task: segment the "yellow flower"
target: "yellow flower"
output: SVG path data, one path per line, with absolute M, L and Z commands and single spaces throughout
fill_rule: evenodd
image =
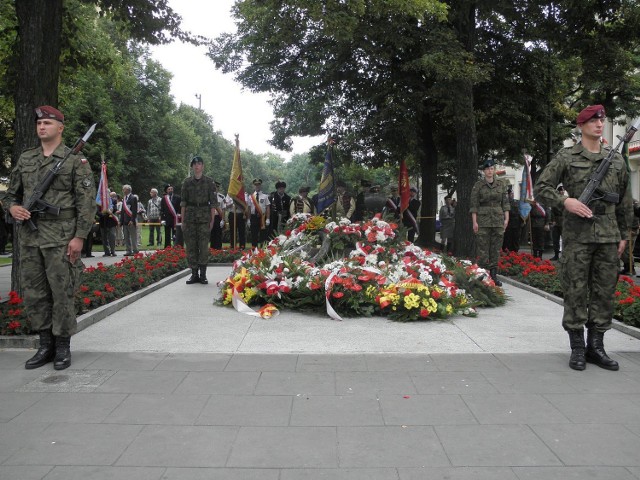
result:
M 404 297 L 404 304 L 405 308 L 409 310 L 413 308 L 418 308 L 420 305 L 420 297 L 412 293 Z
M 446 310 L 447 314 L 451 314 L 453 312 L 453 308 L 451 304 L 449 304 L 446 306 Z

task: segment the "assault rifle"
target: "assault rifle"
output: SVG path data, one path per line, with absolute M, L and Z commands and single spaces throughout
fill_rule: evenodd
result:
M 595 200 L 602 200 L 606 202 L 617 204 L 619 201 L 619 194 L 612 192 L 605 192 L 600 189 L 600 185 L 607 173 L 613 158 L 622 144 L 629 142 L 640 127 L 640 118 L 628 129 L 623 137 L 617 136 L 620 141 L 616 147 L 611 149 L 606 157 L 602 160 L 600 164 L 591 174 L 587 185 L 578 200 L 586 205 Z
M 60 214 L 60 207 L 51 204 L 43 200 L 43 197 L 53 182 L 56 176 L 67 159 L 73 154 L 78 154 L 82 149 L 94 131 L 97 124 L 93 124 L 83 137 L 79 138 L 69 152 L 51 168 L 38 184 L 35 188 L 28 200 L 23 207 L 33 213 L 40 212 L 46 212 L 56 216 Z M 32 218 L 26 221 L 31 231 L 39 230 Z M 20 224 L 22 222 L 18 221 L 16 223 Z

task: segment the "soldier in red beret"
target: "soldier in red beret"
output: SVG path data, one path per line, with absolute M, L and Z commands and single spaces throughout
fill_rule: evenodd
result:
M 575 370 L 585 370 L 587 361 L 607 370 L 619 370 L 619 364 L 607 355 L 603 342 L 604 333 L 611 328 L 614 306 L 614 295 L 617 282 L 619 259 L 626 247 L 627 241 L 628 221 L 633 215 L 631 192 L 629 186 L 629 174 L 622 156 L 617 152 L 613 157 L 611 167 L 600 185 L 601 191 L 616 195 L 598 198 L 586 205 L 578 199 L 584 190 L 591 174 L 611 151 L 611 147 L 601 141 L 607 112 L 601 104 L 585 107 L 577 116 L 576 123 L 582 134 L 581 140 L 572 147 L 563 148 L 547 166 L 538 178 L 535 189 L 535 196 L 553 209 L 561 209 L 563 242 L 561 278 L 564 295 L 564 310 L 562 325 L 569 335 L 571 352 L 569 367 Z M 561 182 L 568 197 L 556 189 Z M 584 335 L 585 325 L 587 329 L 586 349 Z M 619 201 L 613 203 L 613 197 L 618 197 Z

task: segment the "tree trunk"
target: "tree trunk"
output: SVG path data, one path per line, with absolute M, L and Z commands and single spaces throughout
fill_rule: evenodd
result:
M 475 237 L 469 212 L 470 204 L 470 195 L 473 185 L 478 180 L 478 163 L 477 140 L 474 105 L 473 84 L 469 78 L 456 81 L 452 91 L 455 92 L 456 114 L 454 121 L 456 138 L 457 172 L 457 194 L 456 221 L 454 235 L 454 255 L 461 257 L 473 257 L 475 253 Z M 476 2 L 472 0 L 460 0 L 454 10 L 454 24 L 460 44 L 469 52 L 473 53 L 476 40 Z
M 437 211 L 437 179 L 438 157 L 433 135 L 433 122 L 430 114 L 424 112 L 420 127 L 423 153 L 420 164 L 421 168 L 422 187 L 421 198 L 422 203 L 420 212 L 421 220 L 419 224 L 420 229 L 418 238 L 416 243 L 422 247 L 432 247 L 436 245 L 435 238 L 436 229 L 435 226 L 435 218 Z
M 15 98 L 15 137 L 13 149 L 12 164 L 16 164 L 20 154 L 24 149 L 36 146 L 38 142 L 34 122 L 35 115 L 34 108 L 46 104 L 57 107 L 62 32 L 63 0 L 16 0 L 15 5 L 18 22 L 18 38 L 19 60 Z M 22 295 L 18 272 L 20 260 L 19 243 L 19 228 L 14 228 L 12 270 L 12 289 Z

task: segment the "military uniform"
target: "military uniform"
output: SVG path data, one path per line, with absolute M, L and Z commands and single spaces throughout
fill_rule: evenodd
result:
M 198 180 L 193 176 L 187 177 L 182 184 L 181 195 L 181 207 L 186 209 L 183 220 L 183 233 L 186 249 L 188 266 L 196 273 L 200 268 L 200 274 L 195 276 L 204 284 L 206 280 L 206 268 L 209 258 L 210 223 L 212 218 L 211 210 L 218 207 L 218 200 L 214 180 L 203 174 Z M 204 274 L 204 281 L 201 280 Z
M 503 242 L 505 217 L 504 212 L 510 211 L 510 206 L 507 194 L 508 182 L 494 177 L 493 183 L 488 183 L 484 178 L 475 183 L 472 189 L 470 199 L 470 212 L 477 214 L 478 231 L 476 235 L 476 254 L 480 266 L 490 270 L 497 269 L 501 247 Z
M 567 330 L 582 329 L 584 325 L 595 327 L 601 333 L 611 328 L 614 304 L 614 294 L 617 281 L 618 265 L 617 247 L 621 239 L 626 238 L 628 226 L 633 213 L 628 171 L 621 155 L 617 153 L 600 187 L 603 191 L 619 194 L 620 201 L 617 205 L 599 200 L 590 203 L 594 215 L 592 219 L 583 218 L 569 212 L 563 211 L 563 254 L 560 260 L 564 299 L 563 327 Z M 536 195 L 553 208 L 562 209 L 566 198 L 555 189 L 561 182 L 571 198 L 578 198 L 588 183 L 590 174 L 607 155 L 612 147 L 603 145 L 599 153 L 591 153 L 579 143 L 572 147 L 562 149 L 540 175 L 536 184 Z
M 509 200 L 510 209 L 509 220 L 507 228 L 505 231 L 502 248 L 509 251 L 518 252 L 520 247 L 520 239 L 522 232 L 523 221 L 520 212 L 520 204 L 519 200 L 513 199 Z

